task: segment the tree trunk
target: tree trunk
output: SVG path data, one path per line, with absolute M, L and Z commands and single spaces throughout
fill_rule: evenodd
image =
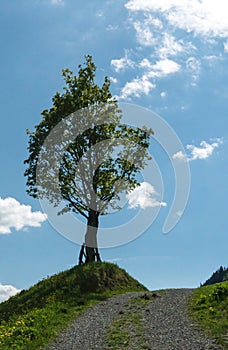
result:
M 89 215 L 89 216 L 87 224 L 87 229 L 85 237 L 85 263 L 87 263 L 97 261 L 101 261 L 97 245 L 97 234 L 99 222 L 98 218 L 100 213 L 91 209 L 90 208 Z

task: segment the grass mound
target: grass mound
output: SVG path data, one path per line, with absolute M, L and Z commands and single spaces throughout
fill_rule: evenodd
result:
M 198 288 L 193 294 L 191 298 L 189 306 L 191 315 L 202 327 L 209 335 L 217 339 L 219 343 L 223 345 L 225 349 L 228 349 L 228 282 L 219 283 Z
M 102 300 L 113 295 L 133 291 L 144 291 L 147 289 L 115 264 L 105 263 L 92 263 L 86 265 L 76 266 L 71 269 L 52 276 L 41 281 L 27 290 L 21 291 L 19 294 L 0 304 L 0 349 L 4 350 L 13 349 L 42 349 L 49 342 L 78 315 L 87 308 Z

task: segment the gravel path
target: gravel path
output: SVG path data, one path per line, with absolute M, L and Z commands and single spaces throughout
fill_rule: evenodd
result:
M 59 335 L 59 336 L 56 340 L 47 350 L 93 350 L 95 349 L 102 350 L 105 336 L 105 328 L 111 325 L 112 321 L 124 307 L 124 305 L 129 303 L 137 297 L 145 293 L 138 292 L 140 293 L 129 293 L 115 296 L 100 303 L 87 310 L 84 314 L 80 315 L 71 325 L 66 331 Z
M 173 289 L 160 293 L 160 296 L 152 299 L 148 305 L 140 310 L 141 321 L 145 330 L 145 335 L 148 345 L 145 349 L 152 350 L 221 350 L 214 340 L 206 338 L 197 328 L 187 316 L 187 301 L 192 291 L 191 289 Z M 111 326 L 113 320 L 117 318 L 119 314 L 129 310 L 129 305 L 133 305 L 132 301 L 146 293 L 129 293 L 113 297 L 89 309 L 82 315 L 77 318 L 66 331 L 61 334 L 56 340 L 47 350 L 92 350 L 96 349 L 103 350 L 106 332 L 106 328 Z M 125 350 L 136 350 L 141 348 L 137 346 L 129 348 L 127 346 Z
M 193 290 L 189 289 L 176 289 L 168 290 L 153 302 L 152 302 L 148 308 L 149 315 L 146 318 L 146 327 L 147 333 L 151 347 L 151 350 L 213 350 L 221 349 L 214 340 L 206 338 L 197 328 L 189 318 L 187 315 L 187 305 L 188 299 Z

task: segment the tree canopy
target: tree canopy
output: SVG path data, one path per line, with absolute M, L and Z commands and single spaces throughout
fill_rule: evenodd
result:
M 149 157 L 148 150 L 152 130 L 145 128 L 135 128 L 121 123 L 121 111 L 116 100 L 112 96 L 110 90 L 110 81 L 106 76 L 101 88 L 95 83 L 96 67 L 91 56 L 87 55 L 83 66 L 79 65 L 78 73 L 76 77 L 71 70 L 67 69 L 61 71 L 66 84 L 61 95 L 58 91 L 53 98 L 53 106 L 41 113 L 42 119 L 33 132 L 29 132 L 29 156 L 25 161 L 27 168 L 24 174 L 27 178 L 28 194 L 36 198 L 46 198 L 56 206 L 62 199 L 66 204 L 61 213 L 70 210 L 81 215 L 87 219 L 87 231 L 85 237 L 85 243 L 88 261 L 94 260 L 97 253 L 97 237 L 98 219 L 100 215 L 108 214 L 108 207 L 118 208 L 119 194 L 133 189 L 140 184 L 137 179 L 138 172 L 144 168 Z

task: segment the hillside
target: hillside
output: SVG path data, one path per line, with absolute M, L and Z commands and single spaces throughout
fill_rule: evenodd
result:
M 210 278 L 204 283 L 201 285 L 204 286 L 209 285 L 222 282 L 228 281 L 228 268 L 223 267 L 221 266 L 218 270 L 214 272 Z
M 41 281 L 27 290 L 21 291 L 19 294 L 0 304 L 0 350 L 17 349 L 41 349 L 52 339 L 78 315 L 87 308 L 113 295 L 133 291 L 145 291 L 146 288 L 116 265 L 108 263 L 95 263 L 87 265 L 76 266 L 71 269 L 52 276 Z
M 228 349 L 228 281 L 225 282 L 217 283 L 210 285 L 200 287 L 195 290 L 190 300 L 190 312 L 193 318 L 206 332 L 209 336 L 213 338 L 218 340 L 220 344 L 224 345 L 224 349 Z
M 61 350 L 59 343 L 54 348 L 53 341 L 61 334 L 60 342 L 65 350 L 65 341 L 75 342 L 75 327 L 78 326 L 77 341 L 84 346 L 88 337 L 88 342 L 105 341 L 108 350 L 114 349 L 123 350 L 127 341 L 134 349 L 133 344 L 143 344 L 144 348 L 152 348 L 157 343 L 160 350 L 167 350 L 171 338 L 173 344 L 183 343 L 186 349 L 198 349 L 200 343 L 202 348 L 206 348 L 221 349 L 210 337 L 218 340 L 227 350 L 227 314 L 228 282 L 220 283 L 198 288 L 194 291 L 189 289 L 169 289 L 157 292 L 148 292 L 146 288 L 116 265 L 108 263 L 94 263 L 86 265 L 78 266 L 45 279 L 28 289 L 0 304 L 0 350 L 41 350 L 51 345 L 51 349 Z M 192 329 L 192 318 L 210 335 L 202 338 L 202 334 Z M 100 338 L 105 330 L 104 326 L 109 318 L 112 322 L 106 337 Z M 189 307 L 190 319 L 186 315 L 188 301 L 191 294 Z M 62 332 L 65 328 L 73 330 L 73 336 L 69 333 Z M 75 323 L 74 327 L 66 328 L 71 322 Z M 144 292 L 142 293 L 130 293 L 126 292 Z

